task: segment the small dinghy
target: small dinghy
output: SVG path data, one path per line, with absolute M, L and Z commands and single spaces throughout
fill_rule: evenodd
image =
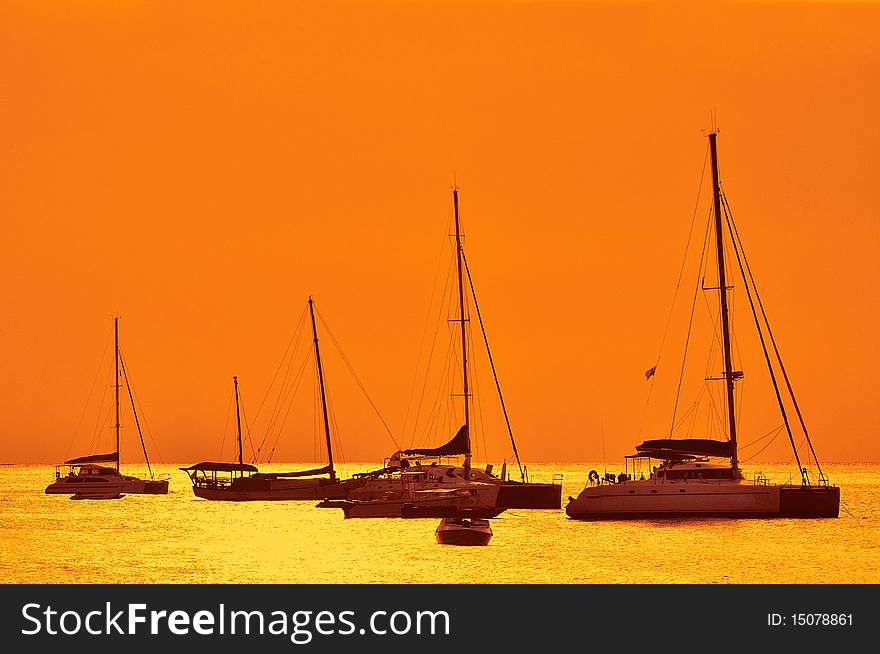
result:
M 488 520 L 484 519 L 455 517 L 444 517 L 435 531 L 436 540 L 439 544 L 472 546 L 487 545 L 492 537 L 493 533 Z

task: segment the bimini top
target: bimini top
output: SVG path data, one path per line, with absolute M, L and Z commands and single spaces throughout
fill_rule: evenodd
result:
M 467 454 L 470 450 L 470 443 L 467 425 L 463 425 L 451 440 L 441 446 L 434 448 L 410 449 L 402 451 L 406 455 L 418 455 L 430 457 L 439 456 L 451 456 Z
M 118 452 L 112 452 L 114 453 L 90 455 L 71 459 L 64 462 L 64 465 L 79 465 L 91 463 L 117 463 L 119 458 Z
M 640 455 L 654 458 L 670 460 L 691 458 L 697 456 L 732 457 L 732 449 L 730 441 L 720 441 L 708 439 L 654 439 L 645 441 L 640 445 L 636 446 L 636 450 Z
M 255 466 L 248 464 L 217 462 L 201 462 L 185 468 L 180 468 L 180 470 L 187 471 L 207 471 L 230 472 L 257 472 L 258 470 Z

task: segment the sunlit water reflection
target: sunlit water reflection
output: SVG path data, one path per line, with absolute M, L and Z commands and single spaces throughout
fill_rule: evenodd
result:
M 573 522 L 561 510 L 508 510 L 491 523 L 495 535 L 487 547 L 438 546 L 433 535 L 438 519 L 344 519 L 340 509 L 317 509 L 312 501 L 225 503 L 194 498 L 188 478 L 173 465 L 158 466 L 159 474 L 172 478 L 168 496 L 129 495 L 117 500 L 71 502 L 67 496 L 48 496 L 42 491 L 55 475 L 53 466 L 2 465 L 0 493 L 0 568 L 5 583 L 415 583 L 880 583 L 880 464 L 830 464 L 825 467 L 833 482 L 841 487 L 842 508 L 839 519 L 809 520 L 687 520 L 615 522 Z M 602 469 L 601 464 L 532 464 L 532 480 L 548 482 L 554 472 L 564 472 L 563 503 L 580 491 L 591 468 Z M 762 466 L 772 481 L 787 481 L 792 470 L 783 466 Z M 372 467 L 352 463 L 341 471 L 346 474 Z M 265 470 L 290 469 L 290 464 L 276 464 Z M 144 476 L 136 465 L 123 472 Z

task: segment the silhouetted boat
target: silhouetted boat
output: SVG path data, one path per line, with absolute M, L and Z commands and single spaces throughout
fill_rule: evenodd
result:
M 458 188 L 453 190 L 455 226 L 458 303 L 458 318 L 453 321 L 460 323 L 461 345 L 462 396 L 464 405 L 464 424 L 448 442 L 437 447 L 415 448 L 397 451 L 385 461 L 384 468 L 354 475 L 362 483 L 350 490 L 349 499 L 376 499 L 400 486 L 399 477 L 402 473 L 423 472 L 417 484 L 419 490 L 459 488 L 475 488 L 485 504 L 491 503 L 500 508 L 561 509 L 562 474 L 554 475 L 552 483 L 529 482 L 527 471 L 520 461 L 494 365 L 484 328 L 483 334 L 513 450 L 520 473 L 520 480 L 511 480 L 506 473 L 506 461 L 502 467 L 501 477 L 495 475 L 491 464 L 482 469 L 472 467 L 470 388 L 468 357 L 468 346 L 465 290 L 465 276 L 474 301 L 474 305 L 482 330 L 483 324 L 463 249 L 459 217 Z M 463 466 L 449 461 L 453 458 L 463 457 Z
M 416 476 L 422 473 L 403 473 L 399 490 L 386 492 L 383 496 L 369 499 L 324 500 L 316 505 L 317 508 L 341 508 L 346 518 L 415 518 L 462 517 L 488 518 L 497 516 L 505 510 L 485 501 L 477 486 L 441 489 L 417 490 Z
M 119 346 L 118 318 L 114 318 L 115 367 L 115 451 L 107 454 L 89 455 L 68 460 L 60 466 L 56 466 L 55 479 L 45 490 L 45 494 L 100 493 L 113 486 L 119 486 L 119 492 L 134 494 L 167 494 L 169 483 L 167 479 L 154 479 L 135 406 L 134 397 Z M 132 476 L 121 474 L 119 461 L 120 445 L 120 402 L 119 398 L 120 378 L 120 370 L 124 379 L 146 462 L 151 478 L 147 480 Z M 99 463 L 114 463 L 114 467 L 100 466 Z M 67 474 L 62 474 L 61 469 L 64 465 L 68 470 Z
M 488 544 L 493 534 L 489 521 L 485 519 L 453 517 L 442 518 L 434 533 L 438 544 L 468 546 L 483 546 Z
M 234 501 L 275 500 L 312 500 L 328 498 L 344 498 L 348 493 L 348 489 L 361 483 L 355 480 L 338 480 L 334 467 L 323 374 L 312 299 L 308 299 L 311 320 L 315 356 L 323 410 L 323 417 L 329 464 L 320 468 L 301 471 L 270 473 L 261 473 L 256 466 L 243 463 L 240 405 L 237 376 L 233 378 L 234 382 L 237 424 L 238 463 L 203 462 L 181 469 L 187 473 L 192 481 L 194 494 L 202 499 Z
M 570 517 L 585 520 L 616 519 L 720 517 L 739 518 L 831 518 L 839 515 L 840 489 L 831 485 L 819 465 L 770 328 L 727 203 L 719 185 L 715 131 L 709 137 L 713 183 L 713 208 L 724 369 L 719 380 L 724 382 L 726 393 L 726 441 L 696 438 L 676 439 L 670 438 L 645 440 L 628 459 L 656 459 L 663 462 L 651 471 L 648 479 L 634 480 L 628 473 L 605 480 L 595 471 L 590 472 L 589 483 L 576 498 L 570 498 L 565 511 Z M 737 448 L 737 417 L 734 400 L 734 385 L 744 374 L 733 368 L 731 350 L 731 330 L 728 312 L 728 290 L 724 254 L 724 211 L 732 248 L 735 253 L 783 420 L 797 461 L 800 483 L 771 484 L 762 473 L 747 481 L 740 469 Z M 765 330 L 768 337 L 791 402 L 794 406 L 805 438 L 818 470 L 818 483 L 812 483 L 798 453 L 765 335 Z M 710 462 L 710 458 L 729 461 L 721 464 Z

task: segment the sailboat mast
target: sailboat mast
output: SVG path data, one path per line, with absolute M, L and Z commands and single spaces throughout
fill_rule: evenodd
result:
M 734 469 L 738 469 L 737 438 L 734 399 L 734 381 L 732 364 L 730 331 L 724 253 L 722 211 L 717 160 L 716 132 L 709 133 L 713 186 L 713 194 L 719 286 L 721 313 L 720 317 L 722 328 L 722 342 L 724 354 L 724 369 L 723 376 L 726 386 L 729 429 L 729 437 L 731 445 L 731 462 Z
M 238 381 L 237 376 L 233 376 L 236 406 L 237 426 L 237 434 L 239 454 L 239 464 L 243 465 L 242 437 L 241 428 L 239 391 L 238 390 Z
M 463 270 L 463 254 L 461 238 L 458 197 L 458 188 L 453 188 L 456 246 L 459 300 L 460 314 L 459 318 L 461 329 L 462 369 L 465 427 L 467 438 L 467 450 L 464 463 L 464 478 L 469 480 L 471 467 L 471 442 L 470 437 L 468 368 L 467 345 L 467 336 L 464 299 Z
M 309 296 L 309 306 L 315 350 L 316 364 L 318 373 L 323 415 L 326 442 L 328 457 L 328 463 L 330 470 L 330 480 L 336 480 L 336 474 L 333 466 L 333 462 L 331 438 L 329 426 L 325 387 L 324 385 L 323 370 L 320 355 L 318 338 L 316 328 L 312 298 Z
M 120 372 L 119 363 L 120 359 L 118 327 L 118 317 L 114 317 L 115 364 L 115 424 L 116 452 L 116 468 L 118 472 L 120 468 L 120 402 L 119 398 L 120 378 Z

